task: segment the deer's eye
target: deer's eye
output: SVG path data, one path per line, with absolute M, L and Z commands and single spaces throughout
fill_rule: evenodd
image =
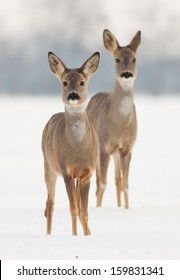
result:
M 67 82 L 65 80 L 63 83 L 63 86 L 67 86 Z
M 118 63 L 121 61 L 119 60 L 121 59 L 117 58 L 114 60 Z
M 80 84 L 82 86 L 84 86 L 85 82 L 83 81 L 81 81 Z
M 136 62 L 136 58 L 134 58 L 133 61 L 134 64 Z

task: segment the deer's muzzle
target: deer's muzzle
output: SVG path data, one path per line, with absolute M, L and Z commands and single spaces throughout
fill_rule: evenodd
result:
M 131 72 L 123 72 L 121 75 L 122 79 L 123 77 L 127 79 L 134 76 L 133 75 Z
M 69 97 L 66 99 L 70 100 L 74 100 L 72 101 L 79 100 L 80 100 L 80 96 L 76 93 L 75 92 L 71 92 L 68 96 Z

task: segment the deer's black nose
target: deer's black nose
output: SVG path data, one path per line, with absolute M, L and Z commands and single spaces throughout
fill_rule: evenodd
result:
M 123 72 L 121 75 L 121 77 L 123 77 L 127 79 L 133 76 L 131 72 Z
M 68 96 L 68 100 L 79 100 L 80 98 L 80 97 L 77 93 L 73 92 L 71 92 Z

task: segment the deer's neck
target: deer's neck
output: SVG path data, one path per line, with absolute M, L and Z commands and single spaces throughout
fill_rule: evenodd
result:
M 86 110 L 82 109 L 72 108 L 66 107 L 65 110 L 65 116 L 66 132 L 68 136 L 72 141 L 76 141 L 81 142 L 87 138 L 88 131 L 89 127 L 89 123 L 87 115 Z
M 121 87 L 118 81 L 116 81 L 115 87 L 112 99 L 113 99 L 112 103 L 114 108 L 112 109 L 114 110 L 123 117 L 128 117 L 131 113 L 133 109 L 133 105 L 134 93 L 133 87 L 128 88 L 127 90 Z

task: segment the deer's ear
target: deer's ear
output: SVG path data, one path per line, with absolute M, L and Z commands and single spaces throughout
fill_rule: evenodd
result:
M 109 30 L 105 29 L 103 33 L 103 39 L 105 48 L 109 50 L 110 52 L 114 53 L 119 46 L 119 44 L 116 38 Z
M 131 42 L 128 46 L 135 52 L 137 51 L 137 49 L 141 42 L 141 30 L 140 32 L 139 30 L 133 38 Z
M 99 64 L 100 58 L 100 54 L 101 53 L 97 52 L 93 54 L 89 59 L 84 62 L 80 69 L 82 70 L 87 77 L 91 76 L 97 69 Z
M 54 53 L 50 52 L 48 54 L 48 59 L 50 68 L 54 75 L 55 74 L 58 78 L 62 78 L 61 77 L 63 73 L 67 68 L 66 66 Z

